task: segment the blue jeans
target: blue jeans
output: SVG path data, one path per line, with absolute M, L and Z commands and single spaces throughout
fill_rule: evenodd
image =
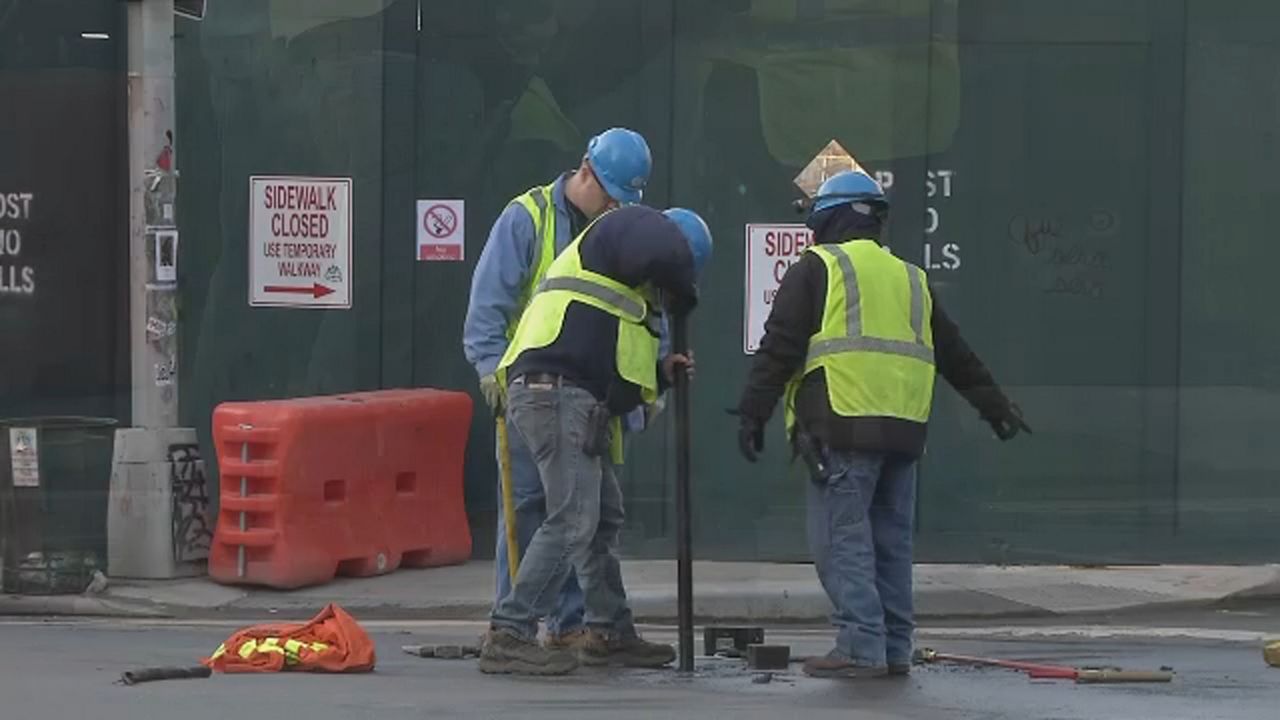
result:
M 819 578 L 835 609 L 832 622 L 838 629 L 835 651 L 861 665 L 909 664 L 912 652 L 913 614 L 912 583 L 912 550 L 916 476 L 916 459 L 885 453 L 833 451 L 828 454 L 834 477 L 825 485 L 811 480 L 808 484 L 808 530 L 810 546 Z
M 547 518 L 546 500 L 537 465 L 527 446 L 516 429 L 509 413 L 506 421 L 511 468 L 512 494 L 514 500 L 518 551 L 522 560 L 536 531 Z M 575 631 L 583 627 L 585 614 L 583 594 L 574 573 L 570 572 L 547 618 L 547 632 L 553 636 Z M 497 545 L 495 559 L 495 607 L 511 590 L 505 515 L 501 482 L 501 457 L 499 457 Z
M 575 569 L 585 591 L 586 625 L 610 634 L 635 635 L 633 618 L 626 597 L 616 549 L 624 518 L 621 489 L 609 457 L 588 458 L 583 450 L 589 414 L 598 401 L 587 391 L 567 385 L 547 386 L 513 383 L 508 390 L 508 417 L 536 462 L 545 496 L 547 516 L 537 529 L 522 559 L 514 586 L 494 607 L 491 623 L 530 639 L 536 636 L 538 619 L 549 614 L 563 585 Z

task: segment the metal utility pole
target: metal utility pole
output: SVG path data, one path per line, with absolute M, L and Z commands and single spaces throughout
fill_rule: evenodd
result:
M 162 579 L 202 574 L 207 557 L 208 493 L 195 430 L 179 426 L 178 277 L 177 162 L 174 150 L 175 124 L 175 29 L 174 0 L 129 0 L 127 6 L 128 77 L 130 350 L 132 427 L 116 431 L 107 521 L 108 574 L 114 577 Z M 187 519 L 203 516 L 204 522 L 185 522 L 191 530 L 182 538 L 173 535 L 175 512 Z M 192 469 L 186 476 L 175 479 L 178 465 Z M 179 510 L 175 498 L 188 498 Z
M 686 373 L 677 371 L 675 381 L 676 480 L 676 516 L 677 582 L 679 670 L 688 673 L 694 671 L 694 644 L 692 586 L 692 553 L 690 472 L 691 466 L 691 434 L 689 380 Z M 674 345 L 679 353 L 688 353 L 688 316 L 677 316 L 674 320 Z
M 135 428 L 161 429 L 178 425 L 177 219 L 176 214 L 177 170 L 173 149 L 174 109 L 174 0 L 130 0 L 127 7 L 130 216 L 130 345 L 131 351 L 132 423 Z

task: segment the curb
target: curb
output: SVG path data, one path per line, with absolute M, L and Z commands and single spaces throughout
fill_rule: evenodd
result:
M 996 620 L 1053 617 L 1087 618 L 1180 610 L 1206 609 L 1280 600 L 1280 567 L 1271 579 L 1243 590 L 1215 597 L 1145 599 L 1087 608 L 1061 610 L 1010 600 L 994 590 L 930 590 L 916 594 L 916 618 L 923 620 Z M 26 596 L 0 595 L 0 616 L 51 616 L 152 619 L 243 619 L 253 621 L 271 617 L 286 620 L 310 618 L 327 601 L 321 598 L 249 597 L 207 605 L 196 605 L 107 596 Z M 792 624 L 827 624 L 832 610 L 825 593 L 814 587 L 799 591 L 773 588 L 736 590 L 713 589 L 694 594 L 694 616 L 698 622 L 742 622 Z M 490 617 L 491 601 L 459 598 L 409 605 L 371 596 L 335 600 L 348 609 L 370 620 L 482 621 Z M 674 590 L 641 590 L 630 594 L 631 608 L 638 622 L 667 624 L 677 620 L 677 598 Z
M 202 620 L 209 619 L 261 621 L 267 618 L 284 621 L 305 620 L 315 615 L 323 603 L 285 606 L 275 608 L 233 605 L 212 607 L 121 605 L 83 597 L 53 598 L 22 598 L 0 597 L 0 616 L 95 617 L 101 618 Z M 827 624 L 831 612 L 825 598 L 791 599 L 782 602 L 740 597 L 694 603 L 695 622 L 744 622 L 774 624 Z M 1074 612 L 1056 612 L 1043 608 L 986 612 L 917 612 L 916 620 L 983 620 L 992 621 L 1050 617 L 1083 618 L 1133 614 L 1144 612 L 1217 607 L 1224 601 L 1219 599 L 1140 603 Z M 347 603 L 342 607 L 364 619 L 398 621 L 485 621 L 492 610 L 488 603 L 459 603 L 429 607 L 409 607 L 400 605 Z M 670 624 L 677 620 L 675 596 L 668 598 L 648 598 L 636 601 L 632 606 L 636 621 L 648 624 Z
M 1273 570 L 1273 575 L 1270 581 L 1230 594 L 1221 599 L 1221 603 L 1226 604 L 1244 601 L 1271 601 L 1280 600 L 1280 565 Z
M 139 618 L 162 619 L 172 615 L 158 609 L 137 604 L 106 600 L 98 598 L 71 595 L 59 596 L 25 596 L 3 595 L 0 599 L 0 616 L 29 617 L 33 616 L 56 617 L 62 616 L 118 618 Z

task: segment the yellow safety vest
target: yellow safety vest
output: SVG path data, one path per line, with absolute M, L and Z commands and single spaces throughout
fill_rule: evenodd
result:
M 786 395 L 786 429 L 790 438 L 795 421 L 795 396 L 804 377 L 819 368 L 824 370 L 830 404 L 836 414 L 845 417 L 890 417 L 925 423 L 931 414 L 935 368 L 931 321 L 932 303 L 925 271 L 892 255 L 873 240 L 858 239 L 832 246 L 811 246 L 808 250 L 822 259 L 827 269 L 827 292 L 820 330 L 811 337 L 805 366 L 788 384 Z
M 571 302 L 581 302 L 608 313 L 618 319 L 617 347 L 615 353 L 617 369 L 621 378 L 640 387 L 643 401 L 650 404 L 657 400 L 658 390 L 657 370 L 660 328 L 657 318 L 649 311 L 653 295 L 647 285 L 633 288 L 583 268 L 579 251 L 581 243 L 593 226 L 594 221 L 552 263 L 520 320 L 513 339 L 498 367 L 499 381 L 506 385 L 506 371 L 523 352 L 552 345 L 560 335 L 565 314 Z M 612 422 L 611 454 L 614 464 L 623 463 L 620 419 L 615 417 Z
M 534 293 L 535 289 L 545 276 L 556 255 L 556 212 L 553 199 L 554 184 L 536 187 L 517 197 L 511 202 L 520 204 L 530 213 L 535 230 L 534 258 L 531 267 L 532 271 L 526 285 L 521 291 L 517 307 L 517 318 L 522 315 Z M 507 338 L 509 342 L 514 336 L 517 323 L 510 323 L 507 329 Z
M 293 639 L 286 639 L 281 644 L 281 638 L 275 637 L 265 637 L 261 641 L 251 638 L 242 643 L 234 652 L 241 658 L 247 660 L 257 653 L 276 653 L 284 656 L 286 666 L 293 666 L 301 663 L 301 651 L 308 650 L 314 653 L 320 653 L 329 649 L 329 645 L 319 642 L 306 643 Z M 216 649 L 210 659 L 216 659 L 229 652 L 224 642 Z

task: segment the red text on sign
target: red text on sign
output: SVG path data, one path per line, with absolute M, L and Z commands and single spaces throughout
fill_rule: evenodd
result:
M 320 264 L 313 262 L 279 261 L 277 269 L 278 273 L 281 277 L 290 277 L 319 278 L 321 274 L 320 269 Z
M 332 244 L 318 243 L 270 242 L 264 244 L 264 257 L 288 258 L 335 259 L 336 255 L 336 246 Z
M 804 230 L 796 231 L 768 231 L 765 235 L 765 256 L 781 258 L 774 262 L 773 273 L 775 282 L 780 283 L 787 270 L 803 253 L 813 242 L 811 231 Z M 767 305 L 772 303 L 774 290 L 766 290 L 764 300 Z
M 336 194 L 337 188 L 332 187 L 326 188 L 304 185 L 280 185 L 267 186 L 264 201 L 264 207 L 268 209 L 292 210 L 329 211 L 337 210 Z
M 279 212 L 274 214 L 271 219 L 271 226 L 272 234 L 277 237 L 314 238 L 328 238 L 330 227 L 330 221 L 327 215 L 323 213 L 289 213 Z
M 767 231 L 765 237 L 765 252 L 769 257 L 786 256 L 799 257 L 812 243 L 812 232 L 807 230 L 799 231 Z

